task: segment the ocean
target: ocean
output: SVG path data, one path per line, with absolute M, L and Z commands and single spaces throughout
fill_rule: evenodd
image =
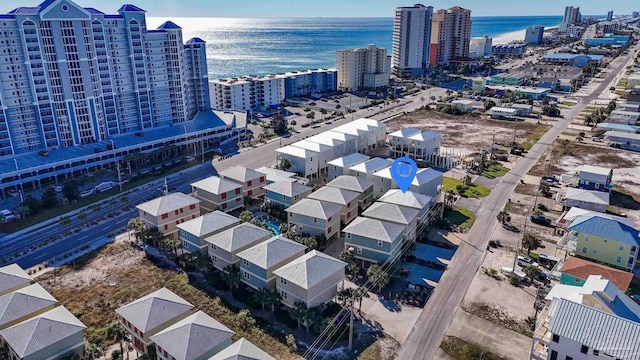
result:
M 263 75 L 273 73 L 316 68 L 328 68 L 335 67 L 335 50 L 362 47 L 371 44 L 386 48 L 391 55 L 393 18 L 311 18 L 277 19 L 221 18 L 172 18 L 171 20 L 183 28 L 183 37 L 185 41 L 192 37 L 199 37 L 207 42 L 207 60 L 210 79 L 244 75 Z M 494 37 L 535 25 L 556 26 L 562 21 L 562 16 L 530 16 L 526 17 L 473 17 L 472 37 L 487 35 Z M 167 19 L 150 17 L 146 20 L 149 29 L 155 28 Z

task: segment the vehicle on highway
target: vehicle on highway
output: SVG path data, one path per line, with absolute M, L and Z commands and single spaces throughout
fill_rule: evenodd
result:
M 94 186 L 94 188 L 81 192 L 80 197 L 83 198 L 87 197 L 88 196 L 92 195 L 96 193 L 96 189 Z
M 517 259 L 517 264 L 522 267 L 527 267 L 532 266 L 537 267 L 538 265 L 538 263 L 533 261 L 532 259 L 522 256 L 518 256 Z

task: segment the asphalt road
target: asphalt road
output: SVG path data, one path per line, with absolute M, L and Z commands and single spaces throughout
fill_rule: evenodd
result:
M 127 195 L 128 201 L 124 203 L 119 202 L 114 205 L 105 205 L 98 211 L 87 211 L 87 219 L 79 220 L 74 215 L 73 222 L 69 225 L 63 226 L 55 224 L 26 233 L 20 236 L 9 236 L 0 243 L 0 259 L 31 249 L 29 253 L 17 259 L 11 260 L 24 268 L 33 266 L 53 258 L 69 250 L 89 243 L 112 232 L 125 227 L 129 220 L 137 215 L 137 208 L 110 218 L 94 226 L 86 226 L 93 221 L 106 216 L 130 205 L 135 205 L 160 195 L 158 182 L 140 186 L 137 191 Z M 317 127 L 304 129 L 299 133 L 285 139 L 276 140 L 242 152 L 222 161 L 214 160 L 212 169 L 211 163 L 207 162 L 177 174 L 168 175 L 168 185 L 170 189 L 187 193 L 191 190 L 189 184 L 203 178 L 217 174 L 217 172 L 236 165 L 241 165 L 254 168 L 275 164 L 275 150 L 280 147 L 359 118 L 366 117 L 380 120 L 407 111 L 411 111 L 421 106 L 420 96 L 428 98 L 429 94 L 442 97 L 447 89 L 434 88 L 400 99 L 400 104 L 373 116 L 376 110 L 364 109 L 348 115 L 345 119 L 333 121 L 331 125 L 321 124 Z M 70 233 L 70 235 L 41 247 L 35 246 L 53 235 Z M 72 232 L 81 226 L 83 230 L 77 233 Z
M 627 55 L 617 59 L 611 64 L 612 69 L 601 84 L 588 96 L 583 97 L 578 104 L 563 114 L 564 118 L 556 123 L 504 177 L 483 202 L 477 214 L 477 218 L 466 239 L 467 244 L 463 243 L 459 247 L 414 326 L 398 355 L 397 359 L 435 359 L 438 348 L 477 271 L 484 259 L 486 247 L 498 222 L 496 217 L 512 194 L 517 184 L 538 160 L 540 156 L 570 123 L 575 116 L 608 87 L 617 74 L 622 71 L 637 47 Z

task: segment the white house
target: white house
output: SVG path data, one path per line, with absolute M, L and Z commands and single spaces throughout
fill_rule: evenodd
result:
M 519 112 L 518 109 L 499 107 L 495 107 L 494 105 L 489 111 L 489 113 L 493 119 L 513 119 L 517 116 Z
M 474 101 L 467 99 L 459 99 L 451 102 L 451 105 L 455 107 L 459 110 L 467 113 L 472 111 L 473 107 Z
M 373 182 L 374 180 L 373 174 L 377 171 L 390 167 L 392 164 L 392 162 L 386 159 L 376 157 L 362 163 L 355 165 L 350 168 L 350 175 L 363 178 Z
M 286 159 L 290 162 L 291 166 L 288 170 L 296 173 L 308 178 L 318 176 L 319 166 L 318 153 L 310 150 L 290 145 L 283 147 L 276 150 L 276 159 L 279 163 L 282 159 Z
M 328 162 L 328 179 L 332 180 L 339 176 L 344 175 L 350 175 L 350 168 L 355 165 L 359 164 L 366 161 L 370 159 L 370 156 L 359 153 L 351 153 L 351 154 L 338 158 Z
M 606 192 L 589 190 L 578 188 L 567 188 L 566 192 L 562 200 L 563 205 L 567 207 L 575 207 L 605 213 L 607 207 L 610 203 L 610 194 Z
M 379 121 L 365 118 L 361 118 L 335 128 L 332 130 L 334 131 L 352 135 L 357 137 L 356 143 L 357 151 L 362 152 L 372 150 L 380 146 L 384 145 L 386 136 L 386 125 Z
M 390 147 L 389 145 L 390 156 L 394 158 L 405 156 L 409 157 L 415 160 L 420 160 L 428 158 L 432 154 L 437 154 L 441 144 L 441 135 L 439 132 L 431 131 L 422 131 L 413 127 L 407 127 L 390 134 Z
M 229 212 L 239 208 L 244 207 L 243 194 L 243 185 L 233 181 L 223 179 L 217 176 L 213 176 L 191 183 L 192 188 L 192 196 L 201 201 L 200 205 L 205 213 L 218 210 Z
M 335 131 L 331 130 L 322 133 L 323 136 L 328 137 L 344 142 L 344 153 L 349 154 L 357 152 L 357 137 L 353 135 Z
M 609 192 L 611 189 L 611 184 L 613 172 L 613 169 L 598 166 L 588 165 L 581 165 L 576 168 L 576 174 L 579 180 L 578 187 L 583 189 Z
M 320 144 L 331 148 L 331 154 L 330 158 L 335 159 L 339 158 L 348 154 L 345 150 L 345 141 L 337 138 L 331 135 L 326 132 L 323 132 L 316 135 L 310 137 L 306 139 L 307 141 Z M 295 145 L 295 143 L 291 145 Z
M 526 117 L 531 115 L 533 111 L 533 105 L 523 104 L 513 103 L 511 106 L 512 109 L 516 109 L 518 111 L 517 115 L 519 116 Z
M 379 198 L 378 202 L 384 202 L 403 206 L 413 208 L 419 211 L 418 218 L 419 223 L 425 223 L 429 221 L 428 217 L 431 206 L 435 201 L 432 197 L 414 192 L 410 190 L 404 193 L 400 190 L 396 189 L 392 189 Z
M 317 163 L 319 174 L 325 174 L 328 162 L 334 159 L 333 155 L 333 151 L 332 147 L 318 143 L 307 140 L 302 140 L 291 144 L 291 146 L 307 150 L 309 151 L 317 157 Z

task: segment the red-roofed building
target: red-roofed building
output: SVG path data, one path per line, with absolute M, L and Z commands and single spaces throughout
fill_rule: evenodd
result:
M 602 276 L 613 283 L 618 288 L 624 292 L 629 288 L 630 284 L 634 277 L 633 273 L 620 270 L 575 257 L 569 257 L 560 270 L 561 274 L 560 280 L 562 284 L 578 286 L 582 286 L 586 280 L 591 275 L 598 275 Z

